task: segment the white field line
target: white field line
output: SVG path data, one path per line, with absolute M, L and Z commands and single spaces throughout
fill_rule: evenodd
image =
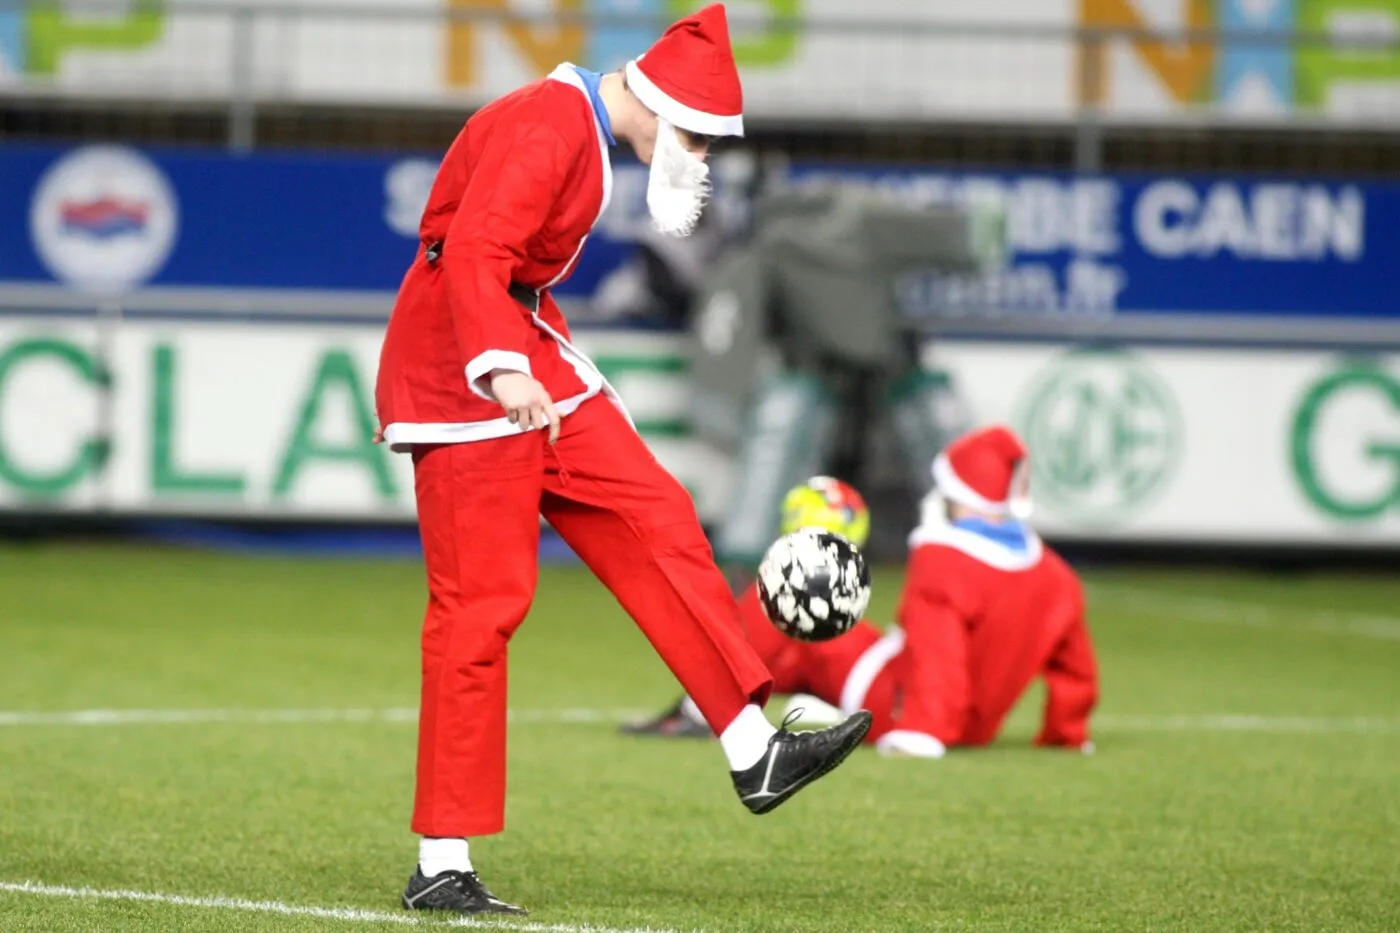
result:
M 1276 607 L 1249 601 L 1184 595 L 1168 590 L 1129 584 L 1093 583 L 1088 588 L 1091 598 L 1098 596 L 1121 602 L 1130 602 L 1136 611 L 1170 619 L 1250 627 L 1294 629 L 1347 635 L 1400 642 L 1400 616 L 1340 611 Z
M 1188 715 L 1119 715 L 1105 714 L 1091 717 L 1091 730 L 1114 732 L 1154 731 L 1209 732 L 1352 734 L 1400 734 L 1400 718 L 1355 717 L 1266 716 L 1243 714 Z
M 209 723 L 282 724 L 309 723 L 415 723 L 417 712 L 411 708 L 363 709 L 329 709 L 102 709 L 42 712 L 38 711 L 0 711 L 0 727 L 41 726 L 102 726 Z M 1301 716 L 1238 714 L 1098 714 L 1091 720 L 1094 728 L 1118 732 L 1137 731 L 1400 734 L 1400 718 L 1365 716 Z M 578 708 L 574 709 L 511 710 L 509 721 L 521 724 L 611 724 L 645 716 L 644 710 Z
M 653 928 L 616 928 L 604 926 L 487 920 L 469 917 L 444 918 L 406 912 L 394 913 L 353 908 L 331 908 L 296 905 L 273 901 L 255 901 L 238 898 L 186 896 L 129 890 L 109 890 L 48 885 L 34 882 L 0 882 L 0 891 L 49 897 L 155 903 L 174 906 L 259 913 L 343 921 L 353 923 L 372 923 L 430 927 L 449 927 L 521 931 L 525 933 L 675 933 L 675 931 Z

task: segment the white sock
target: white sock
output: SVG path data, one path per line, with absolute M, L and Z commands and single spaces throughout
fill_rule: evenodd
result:
M 687 695 L 683 700 L 680 707 L 682 713 L 695 722 L 702 723 L 708 723 L 699 708 L 691 698 Z
M 777 731 L 762 713 L 758 706 L 749 703 L 720 735 L 720 743 L 733 771 L 743 771 L 758 763 L 766 753 L 770 739 Z
M 468 840 L 464 838 L 449 838 L 421 837 L 420 842 L 419 867 L 424 876 L 431 877 L 448 870 L 468 872 L 473 871 L 469 856 Z

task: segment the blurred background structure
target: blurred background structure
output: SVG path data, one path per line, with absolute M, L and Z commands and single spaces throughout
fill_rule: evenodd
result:
M 746 84 L 748 138 L 717 155 L 718 197 L 693 243 L 659 242 L 646 225 L 644 169 L 619 153 L 614 200 L 561 294 L 582 342 L 626 398 L 656 453 L 692 488 L 704 519 L 716 523 L 735 494 L 734 452 L 695 429 L 689 380 L 694 353 L 732 344 L 735 303 L 713 274 L 747 249 L 756 206 L 766 196 L 839 186 L 890 191 L 906 207 L 996 204 L 1005 216 L 1005 259 L 991 268 L 902 270 L 885 295 L 932 379 L 939 423 L 1007 421 L 1024 433 L 1035 456 L 1036 523 L 1050 539 L 1153 547 L 1215 545 L 1393 550 L 1400 544 L 1400 315 L 1392 282 L 1400 240 L 1400 5 L 1374 0 L 735 0 L 729 10 Z M 567 61 L 603 71 L 636 56 L 669 21 L 699 4 L 682 0 L 0 0 L 0 508 L 14 524 L 95 518 L 411 524 L 412 488 L 408 463 L 371 444 L 373 380 L 383 323 L 416 244 L 417 221 L 438 159 L 472 108 Z M 877 507 L 875 548 L 896 560 L 913 514 L 907 471 L 879 431 L 860 436 L 861 484 Z

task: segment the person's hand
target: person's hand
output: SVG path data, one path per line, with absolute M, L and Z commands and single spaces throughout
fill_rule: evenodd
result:
M 491 388 L 493 396 L 506 411 L 508 420 L 524 430 L 549 427 L 549 443 L 554 444 L 559 437 L 561 420 L 548 393 L 540 382 L 527 374 L 516 371 L 496 370 L 491 375 Z
M 372 442 L 375 444 L 383 444 L 385 439 L 382 430 L 376 430 L 373 435 Z

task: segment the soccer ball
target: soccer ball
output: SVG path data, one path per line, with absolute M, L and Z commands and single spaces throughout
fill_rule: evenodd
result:
M 865 546 L 870 530 L 870 514 L 866 503 L 860 493 L 851 485 L 829 476 L 815 476 L 789 490 L 783 499 L 780 533 L 787 534 L 808 527 L 824 528 L 842 535 L 858 548 Z
M 868 606 L 871 590 L 869 569 L 859 549 L 848 539 L 832 531 L 808 527 L 782 536 L 769 548 L 758 568 L 757 587 L 760 602 L 768 618 L 781 631 L 796 639 L 812 642 L 826 641 L 849 631 L 862 617 Z

